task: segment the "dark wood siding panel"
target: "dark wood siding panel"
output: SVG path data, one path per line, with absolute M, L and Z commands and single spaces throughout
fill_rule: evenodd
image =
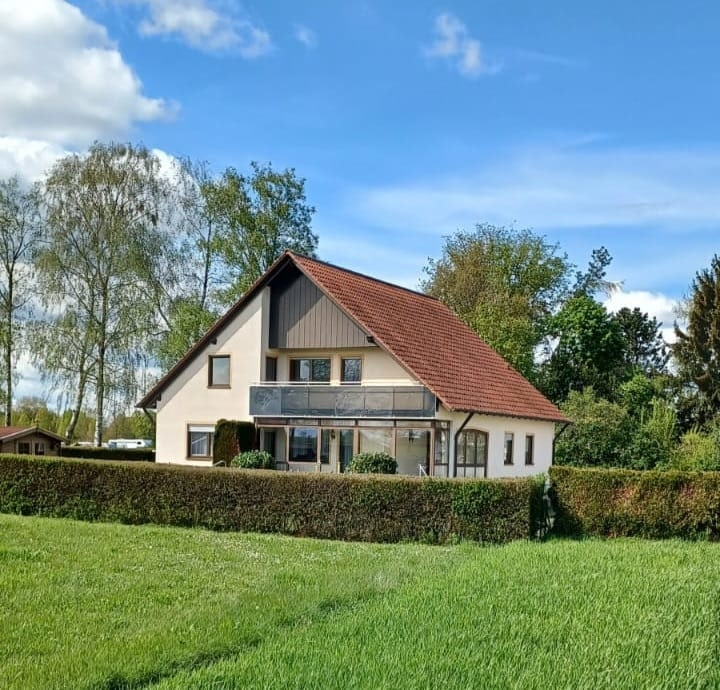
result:
M 358 347 L 367 345 L 366 334 L 335 305 L 328 297 L 303 275 L 299 274 L 286 282 L 278 281 L 271 289 L 270 346 L 280 348 L 315 348 Z

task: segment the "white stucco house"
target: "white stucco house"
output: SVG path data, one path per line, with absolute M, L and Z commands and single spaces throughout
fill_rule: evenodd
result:
M 157 410 L 156 462 L 211 466 L 213 430 L 219 418 L 254 421 L 260 447 L 274 455 L 278 470 L 341 472 L 355 453 L 382 450 L 397 458 L 399 474 L 452 477 L 515 477 L 545 472 L 551 464 L 556 423 L 569 422 L 557 408 L 435 298 L 287 251 L 164 377 L 138 402 L 138 407 Z

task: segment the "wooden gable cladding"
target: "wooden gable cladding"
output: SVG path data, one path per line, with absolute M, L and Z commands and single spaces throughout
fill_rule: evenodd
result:
M 271 348 L 331 348 L 368 346 L 367 334 L 361 329 L 321 290 L 294 266 L 289 266 L 271 282 L 271 295 L 269 344 Z

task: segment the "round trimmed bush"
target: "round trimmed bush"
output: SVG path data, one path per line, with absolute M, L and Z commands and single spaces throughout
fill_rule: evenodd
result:
M 348 467 L 348 472 L 359 473 L 397 474 L 397 463 L 395 459 L 387 453 L 379 452 L 374 453 L 359 453 L 353 457 Z
M 266 451 L 252 450 L 237 454 L 231 461 L 230 466 L 247 469 L 276 469 L 275 459 Z

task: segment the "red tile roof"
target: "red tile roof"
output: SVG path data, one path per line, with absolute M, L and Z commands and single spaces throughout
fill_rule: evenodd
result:
M 451 310 L 435 298 L 302 256 L 291 254 L 294 261 L 307 277 L 327 294 L 407 370 L 433 392 L 447 409 L 563 422 L 568 420 L 559 410 L 496 352 L 456 317 Z
M 10 436 L 23 432 L 28 431 L 28 427 L 10 426 L 4 426 L 0 428 L 0 440 Z
M 446 408 L 452 410 L 562 422 L 570 421 L 556 407 L 465 325 L 444 305 L 435 298 L 288 251 L 252 286 L 245 295 L 222 316 L 200 340 L 138 403 L 138 407 L 153 406 L 164 389 L 182 370 L 225 326 L 287 263 L 292 262 L 382 347 L 439 399 Z

